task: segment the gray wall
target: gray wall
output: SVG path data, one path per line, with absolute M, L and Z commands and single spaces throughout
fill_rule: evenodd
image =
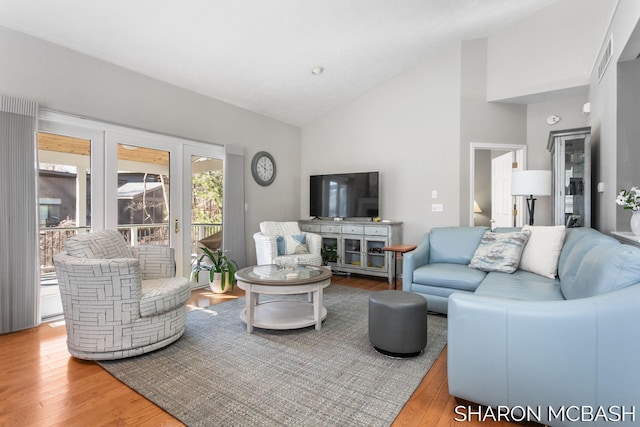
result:
M 592 150 L 594 161 L 594 182 L 601 182 L 604 188 L 603 193 L 597 193 L 594 201 L 593 226 L 603 232 L 616 231 L 619 226 L 621 230 L 629 230 L 628 218 L 618 211 L 623 209 L 615 204 L 615 197 L 622 184 L 618 182 L 619 177 L 626 176 L 631 177 L 628 165 L 618 163 L 618 148 L 619 134 L 625 130 L 618 128 L 619 107 L 618 102 L 618 63 L 635 59 L 638 54 L 638 43 L 640 39 L 640 30 L 638 26 L 640 18 L 640 2 L 635 0 L 620 0 L 606 35 L 603 39 L 600 56 L 610 35 L 614 34 L 613 56 L 601 79 L 597 74 L 597 62 L 592 74 L 590 89 L 591 113 L 588 121 L 592 128 Z M 631 159 L 635 164 L 630 168 L 637 168 L 638 159 Z M 625 49 L 629 45 L 630 49 Z
M 221 145 L 236 144 L 245 148 L 245 192 L 248 209 L 245 216 L 247 260 L 251 265 L 255 260 L 255 248 L 252 236 L 261 220 L 294 220 L 299 218 L 300 194 L 300 129 L 157 80 L 23 34 L 0 27 L 0 93 L 37 101 L 41 107 L 123 125 Z M 277 163 L 278 173 L 275 183 L 268 187 L 261 187 L 254 182 L 250 174 L 251 157 L 260 150 L 270 151 Z
M 564 129 L 570 129 L 588 126 L 589 116 L 583 113 L 583 106 L 588 100 L 587 95 L 578 95 L 544 102 L 529 104 L 527 108 L 527 135 L 528 157 L 528 169 L 551 170 L 551 157 L 547 147 L 549 132 Z M 536 225 L 552 225 L 551 198 L 539 196 L 536 202 L 535 219 Z M 554 125 L 548 125 L 546 120 L 549 115 L 556 115 L 562 119 Z M 591 189 L 595 189 L 594 184 Z
M 618 65 L 618 130 L 617 153 L 617 186 L 615 190 L 618 191 L 623 188 L 628 190 L 631 186 L 640 186 L 640 58 L 632 61 L 623 62 Z M 630 221 L 631 212 L 618 206 L 616 218 L 616 230 L 621 231 L 630 231 Z
M 459 223 L 465 225 L 469 225 L 470 211 L 470 143 L 510 144 L 526 144 L 526 130 L 527 126 L 525 105 L 487 102 L 487 39 L 463 42 L 461 52 L 462 57 L 461 86 L 460 135 L 460 173 L 461 185 L 459 191 L 460 202 Z

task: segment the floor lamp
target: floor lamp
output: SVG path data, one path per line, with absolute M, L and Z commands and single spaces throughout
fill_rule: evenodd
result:
M 511 185 L 511 194 L 514 196 L 527 196 L 527 207 L 529 215 L 529 225 L 534 225 L 534 216 L 536 196 L 551 196 L 551 171 L 547 170 L 525 170 L 523 171 L 513 171 Z

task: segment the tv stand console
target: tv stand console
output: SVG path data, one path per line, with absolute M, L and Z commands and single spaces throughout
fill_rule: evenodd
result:
M 318 219 L 311 220 L 299 220 L 300 230 L 318 234 L 322 236 L 322 248 L 331 247 L 337 249 L 338 259 L 336 263 L 330 263 L 333 271 L 387 277 L 390 285 L 394 276 L 392 254 L 381 249 L 386 246 L 402 243 L 402 222 L 393 221 L 387 222 L 381 222 L 350 220 L 342 220 L 338 221 Z

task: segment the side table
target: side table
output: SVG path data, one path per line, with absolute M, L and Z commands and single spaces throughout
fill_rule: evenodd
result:
M 394 253 L 394 271 L 393 269 L 394 277 L 394 290 L 397 289 L 397 260 L 402 258 L 404 253 L 414 250 L 417 246 L 415 245 L 399 244 L 394 245 L 386 246 L 381 249 L 384 251 L 389 251 Z

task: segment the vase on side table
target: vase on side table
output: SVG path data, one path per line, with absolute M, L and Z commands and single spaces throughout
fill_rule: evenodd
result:
M 631 230 L 635 236 L 640 236 L 640 210 L 636 211 L 635 209 L 632 213 L 632 218 L 631 216 L 630 223 Z

